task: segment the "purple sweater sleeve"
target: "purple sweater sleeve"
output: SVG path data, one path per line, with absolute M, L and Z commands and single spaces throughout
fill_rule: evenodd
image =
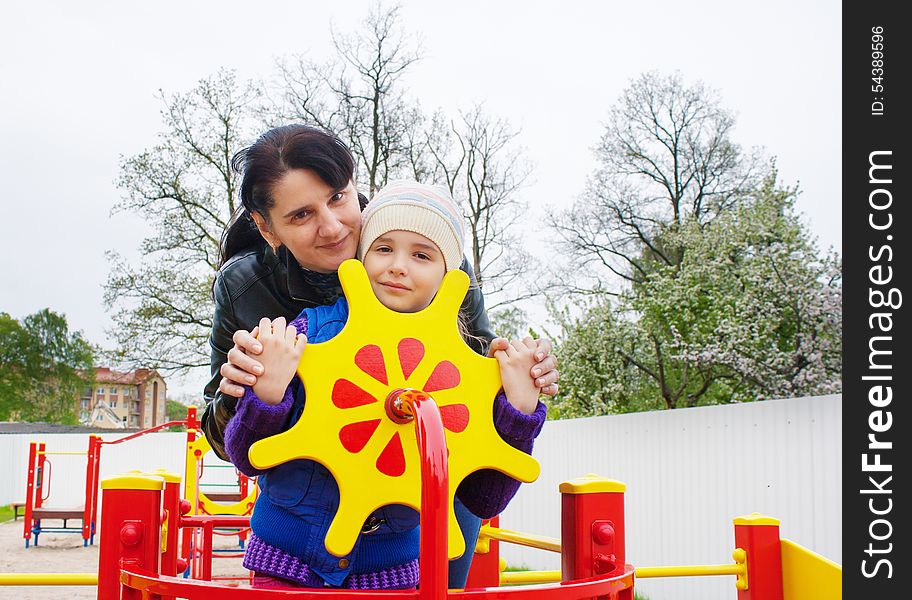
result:
M 264 472 L 253 467 L 250 462 L 248 455 L 250 447 L 257 441 L 280 433 L 285 429 L 293 403 L 292 386 L 288 387 L 280 404 L 270 405 L 262 402 L 250 388 L 246 387 L 244 396 L 238 400 L 236 413 L 227 424 L 225 431 L 225 449 L 232 463 L 245 475 L 249 477 L 256 476 Z
M 463 480 L 457 490 L 457 496 L 470 511 L 479 517 L 487 519 L 500 514 L 519 489 L 520 482 L 496 470 L 486 469 L 472 473 Z M 498 432 L 507 443 L 524 452 L 531 454 L 534 440 L 540 432 L 546 419 L 547 406 L 539 400 L 535 411 L 530 415 L 526 415 L 515 409 L 507 400 L 502 390 L 494 400 L 494 424 Z
M 294 382 L 287 387 L 281 403 L 277 405 L 266 404 L 260 400 L 249 386 L 245 386 L 245 395 L 238 400 L 236 413 L 226 425 L 224 438 L 226 451 L 231 461 L 241 472 L 250 477 L 258 475 L 263 472 L 251 466 L 248 455 L 250 447 L 257 441 L 280 433 L 286 429 L 294 400 L 293 396 Z M 301 334 L 307 335 L 307 321 L 302 315 L 291 322 Z

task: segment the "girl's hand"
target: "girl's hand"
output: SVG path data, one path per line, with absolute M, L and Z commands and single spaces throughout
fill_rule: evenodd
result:
M 306 336 L 298 334 L 295 327 L 287 325 L 284 317 L 279 317 L 272 321 L 266 318 L 261 319 L 257 339 L 262 346 L 260 358 L 264 371 L 253 386 L 253 391 L 262 402 L 273 405 L 281 403 L 286 389 L 294 375 L 307 341 Z
M 536 363 L 535 354 L 539 346 L 530 337 L 525 340 L 508 343 L 503 350 L 498 349 L 493 352 L 493 356 L 499 363 L 504 392 L 510 404 L 519 411 L 528 415 L 534 412 L 538 404 L 539 389 L 529 376 L 530 370 Z
M 536 340 L 528 336 L 521 341 L 528 346 L 535 345 L 535 363 L 529 371 L 528 376 L 535 381 L 534 385 L 540 389 L 540 393 L 551 396 L 557 395 L 559 374 L 556 368 L 556 359 L 551 355 L 552 345 L 551 339 L 543 338 Z M 488 357 L 494 357 L 497 351 L 506 350 L 510 343 L 506 338 L 495 338 L 489 346 Z
M 263 373 L 263 365 L 251 355 L 260 355 L 262 351 L 262 346 L 256 338 L 260 327 L 256 327 L 250 332 L 243 330 L 236 331 L 232 338 L 235 344 L 233 348 L 227 353 L 227 362 L 221 365 L 220 372 L 222 379 L 219 384 L 219 390 L 224 394 L 238 398 L 244 395 L 244 385 L 254 386 L 257 382 L 257 377 Z

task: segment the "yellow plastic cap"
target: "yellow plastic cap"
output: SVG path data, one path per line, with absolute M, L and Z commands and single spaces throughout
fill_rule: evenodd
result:
M 779 526 L 780 522 L 778 519 L 754 512 L 747 515 L 740 516 L 733 519 L 734 525 L 747 525 L 756 526 L 763 525 L 767 526 L 771 525 L 775 526 Z
M 181 476 L 172 472 L 160 468 L 153 471 L 150 475 L 160 477 L 164 479 L 165 483 L 179 483 L 181 480 Z
M 164 481 L 161 477 L 146 475 L 123 474 L 102 480 L 101 485 L 101 489 L 132 490 L 162 490 L 164 486 Z
M 579 494 L 612 492 L 611 493 L 624 493 L 627 485 L 622 482 L 605 478 L 591 473 L 584 476 L 563 482 L 559 486 L 560 493 Z

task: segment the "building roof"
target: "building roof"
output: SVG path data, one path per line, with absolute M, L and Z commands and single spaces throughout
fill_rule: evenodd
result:
M 132 431 L 139 431 L 141 428 L 118 429 L 114 429 L 99 427 L 76 425 L 66 425 L 42 422 L 0 422 L 0 435 L 7 434 L 41 434 L 86 433 L 122 433 Z
M 160 376 L 155 369 L 142 368 L 127 372 L 116 371 L 112 369 L 104 367 L 95 368 L 95 376 L 94 381 L 98 383 L 111 383 L 123 385 L 138 385 L 153 376 Z

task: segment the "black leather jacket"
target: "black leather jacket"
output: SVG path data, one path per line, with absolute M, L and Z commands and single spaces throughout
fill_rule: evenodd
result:
M 217 275 L 213 290 L 215 309 L 209 342 L 211 351 L 211 378 L 203 390 L 208 405 L 201 419 L 202 429 L 214 451 L 224 460 L 228 460 L 224 447 L 224 429 L 236 409 L 236 398 L 222 394 L 218 388 L 221 379 L 220 368 L 227 360 L 227 353 L 233 346 L 232 336 L 238 329 L 252 330 L 264 316 L 271 318 L 282 316 L 291 321 L 305 308 L 334 302 L 342 293 L 337 274 L 324 275 L 303 270 L 283 246 L 275 256 L 267 245 L 263 244 L 233 256 L 221 269 Z M 482 355 L 486 353 L 488 344 L 494 337 L 485 309 L 482 293 L 475 283 L 474 272 L 465 258 L 460 268 L 470 276 L 471 283 L 461 309 L 467 320 L 469 331 L 480 339 L 468 341 L 474 350 Z

